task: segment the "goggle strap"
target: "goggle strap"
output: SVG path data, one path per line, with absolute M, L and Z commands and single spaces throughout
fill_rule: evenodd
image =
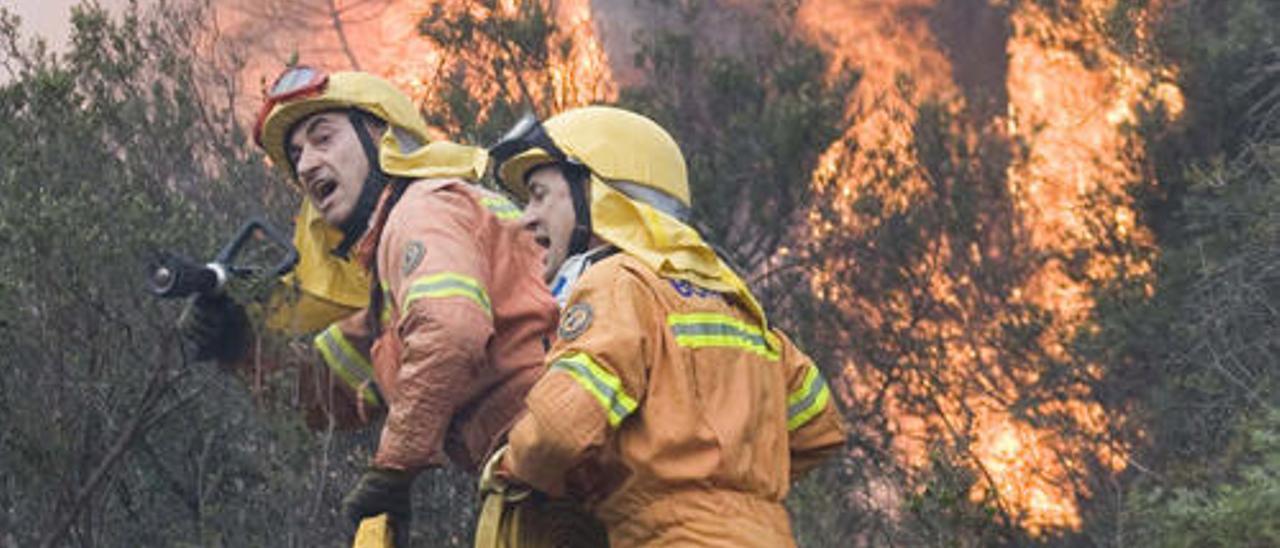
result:
M 563 171 L 568 183 L 575 214 L 575 226 L 569 244 L 568 252 L 569 256 L 580 254 L 587 250 L 592 232 L 592 226 L 590 212 L 590 206 L 587 200 L 587 187 L 590 183 L 591 177 L 590 171 L 580 164 L 571 164 L 567 162 L 561 162 L 566 167 Z
M 540 121 L 531 113 L 527 113 L 496 143 L 490 147 L 490 153 L 495 165 L 500 165 L 512 158 L 526 151 L 536 148 L 542 149 L 559 162 L 567 162 L 569 158 L 550 136 Z

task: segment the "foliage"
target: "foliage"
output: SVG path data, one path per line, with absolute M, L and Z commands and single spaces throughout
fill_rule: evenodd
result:
M 1145 357 L 1130 374 L 1149 381 L 1140 392 L 1149 443 L 1143 455 L 1144 471 L 1136 480 L 1130 502 L 1132 534 L 1146 545 L 1180 545 L 1257 546 L 1274 544 L 1276 531 L 1264 525 L 1273 521 L 1277 503 L 1274 471 L 1276 415 L 1280 405 L 1276 364 L 1279 317 L 1273 304 L 1280 298 L 1280 252 L 1277 248 L 1280 155 L 1274 140 L 1252 144 L 1246 153 L 1220 170 L 1192 172 L 1180 214 L 1185 221 L 1182 246 L 1168 246 L 1161 266 L 1164 274 L 1156 299 L 1126 308 L 1117 307 L 1105 320 L 1128 339 L 1122 348 L 1131 356 Z M 1152 329 L 1151 321 L 1161 322 L 1162 330 Z
M 1229 481 L 1200 480 L 1190 484 L 1163 486 L 1156 484 L 1140 491 L 1132 497 L 1133 521 L 1137 526 L 1132 538 L 1135 543 L 1150 546 L 1185 547 L 1214 546 L 1274 546 L 1280 543 L 1280 524 L 1274 518 L 1280 510 L 1280 410 L 1272 409 L 1269 413 L 1247 423 L 1228 451 L 1232 468 Z
M 1080 339 L 1084 349 L 1118 365 L 1109 384 L 1114 397 L 1128 400 L 1143 440 L 1126 486 L 1125 506 L 1114 515 L 1096 514 L 1092 528 L 1116 544 L 1156 546 L 1263 546 L 1277 543 L 1274 518 L 1278 505 L 1275 438 L 1279 400 L 1276 371 L 1279 280 L 1280 192 L 1280 118 L 1275 107 L 1280 74 L 1276 64 L 1280 33 L 1271 22 L 1280 16 L 1274 3 L 1246 0 L 1218 2 L 1196 0 L 1171 6 L 1157 26 L 1156 41 L 1146 51 L 1130 50 L 1141 60 L 1174 63 L 1188 107 L 1179 120 L 1171 123 L 1163 112 L 1150 112 L 1136 130 L 1147 140 L 1156 187 L 1138 194 L 1145 223 L 1154 229 L 1162 250 L 1153 294 L 1130 287 L 1102 288 L 1097 336 Z
M 815 46 L 797 37 L 781 4 L 773 16 L 735 30 L 741 36 L 729 43 L 744 42 L 752 45 L 731 51 L 718 47 L 715 32 L 703 32 L 711 15 L 696 2 L 665 8 L 676 12 L 685 25 L 652 29 L 635 37 L 639 46 L 633 62 L 644 74 L 644 83 L 624 89 L 619 103 L 651 116 L 678 139 L 688 162 L 695 218 L 708 239 L 721 245 L 731 260 L 748 273 L 757 274 L 784 248 L 796 248 L 797 229 L 812 200 L 810 180 L 823 151 L 842 134 L 849 121 L 844 109 L 859 77 L 847 68 L 828 75 L 831 59 Z
M 447 61 L 439 73 L 449 75 L 438 83 L 424 110 L 428 124 L 444 129 L 454 140 L 481 143 L 493 143 L 524 111 L 532 111 L 545 118 L 564 109 L 605 99 L 609 90 L 577 77 L 582 64 L 591 62 L 580 49 L 583 41 L 574 35 L 575 29 L 565 27 L 555 17 L 557 2 L 550 0 L 538 0 L 511 4 L 495 0 L 478 0 L 456 5 L 435 4 L 419 23 L 420 34 L 440 51 Z
M 302 547 L 330 543 L 341 524 L 334 515 L 335 483 L 344 487 L 355 467 L 334 455 L 358 455 L 359 439 L 305 436 L 298 417 L 257 413 L 241 384 L 205 364 L 188 364 L 172 330 L 176 309 L 143 292 L 144 267 L 158 249 L 172 249 L 206 258 L 246 214 L 266 214 L 279 221 L 292 200 L 248 146 L 221 94 L 236 92 L 211 83 L 195 61 L 204 11 L 188 6 L 159 6 L 163 17 L 143 14 L 135 5 L 115 19 L 95 5 L 75 8 L 72 49 L 56 58 L 41 45 L 22 45 L 16 18 L 0 11 L 0 60 L 9 74 L 0 91 L 0 210 L 0 338 L 3 342 L 0 416 L 6 426 L 0 434 L 0 527 L 6 544 L 147 545 L 254 545 L 268 542 Z

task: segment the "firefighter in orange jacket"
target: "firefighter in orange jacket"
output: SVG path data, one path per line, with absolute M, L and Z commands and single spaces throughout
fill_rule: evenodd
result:
M 386 419 L 371 467 L 343 501 L 344 511 L 353 522 L 383 513 L 391 515 L 399 546 L 407 541 L 411 485 L 420 471 L 451 461 L 465 470 L 476 471 L 501 440 L 523 407 L 521 399 L 540 374 L 545 342 L 555 329 L 556 308 L 536 271 L 542 252 L 515 221 L 520 211 L 503 197 L 459 179 L 459 173 L 482 171 L 488 158 L 478 149 L 445 142 L 429 142 L 428 132 L 410 99 L 383 80 L 364 73 L 327 73 L 307 67 L 290 67 L 273 84 L 255 127 L 255 137 L 275 164 L 286 168 L 325 222 L 343 233 L 334 253 L 351 254 L 371 273 L 370 307 L 325 329 L 315 341 L 331 372 L 355 388 L 353 401 L 386 405 Z
M 794 543 L 783 501 L 791 480 L 838 451 L 845 441 L 844 426 L 827 383 L 813 363 L 780 331 L 770 328 L 762 308 L 742 281 L 686 223 L 691 203 L 683 156 L 673 139 L 654 122 L 637 114 L 610 107 L 587 107 L 564 112 L 542 124 L 527 118 L 490 150 L 504 184 L 528 202 L 523 221 L 548 250 L 547 278 L 565 301 L 555 343 L 547 356 L 548 371 L 526 398 L 528 411 L 510 432 L 508 444 L 487 466 L 483 488 L 501 491 L 523 484 L 553 496 L 571 496 L 584 502 L 605 525 L 613 547 L 675 545 L 783 547 Z
M 266 378 L 294 375 L 293 392 L 280 399 L 296 402 L 305 413 L 307 425 L 315 430 L 355 428 L 366 425 L 386 412 L 381 396 L 373 382 L 367 355 L 368 337 L 363 335 L 363 322 L 346 318 L 359 314 L 369 304 L 370 276 L 358 263 L 331 253 L 343 238 L 342 231 L 328 224 L 310 200 L 304 198 L 295 220 L 294 245 L 300 255 L 297 266 L 281 279 L 262 309 L 266 327 L 291 343 L 286 345 L 268 345 L 251 330 L 246 310 L 225 293 L 198 297 L 186 307 L 178 326 L 195 351 L 195 360 L 216 359 L 221 367 L 247 379 L 258 395 L 280 384 L 263 382 Z M 340 324 L 348 326 L 345 335 L 335 327 Z M 312 344 L 295 344 L 307 340 Z

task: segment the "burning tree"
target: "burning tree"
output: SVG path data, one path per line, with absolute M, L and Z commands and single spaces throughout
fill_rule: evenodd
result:
M 689 157 L 699 228 L 742 268 L 775 319 L 796 334 L 827 372 L 855 429 L 845 458 L 797 486 L 790 504 L 801 545 L 897 544 L 1176 543 L 1185 538 L 1267 543 L 1266 530 L 1194 535 L 1199 514 L 1240 529 L 1267 512 L 1275 451 L 1274 288 L 1275 61 L 1258 45 L 1275 45 L 1274 8 L 1262 0 L 1148 2 L 1137 0 L 1028 1 L 472 0 L 227 0 L 171 15 L 112 20 L 99 10 L 79 11 L 75 47 L 60 60 L 18 44 L 16 21 L 0 19 L 7 82 L 0 89 L 0 211 L 0 334 L 10 375 L 0 376 L 0 412 L 13 427 L 0 432 L 0 544 L 30 544 L 60 528 L 79 544 L 330 544 L 342 535 L 335 502 L 369 452 L 367 436 L 307 435 L 292 413 L 255 412 L 244 390 L 209 370 L 179 368 L 168 317 L 129 291 L 136 271 L 124 266 L 151 242 L 209 248 L 212 237 L 188 227 L 229 225 L 246 210 L 282 216 L 295 204 L 246 144 L 240 125 L 257 104 L 258 81 L 298 51 L 305 62 L 377 72 L 411 90 L 442 137 L 488 143 L 525 108 L 544 116 L 590 102 L 618 102 L 652 116 L 673 132 Z M 442 546 L 467 544 L 474 509 L 469 479 L 441 472 L 417 491 L 417 541 Z M 156 371 L 164 389 L 147 392 L 143 371 Z

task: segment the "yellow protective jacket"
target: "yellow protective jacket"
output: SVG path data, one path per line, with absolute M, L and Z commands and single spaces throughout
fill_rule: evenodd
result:
M 477 471 L 523 409 L 522 399 L 540 375 L 543 356 L 556 324 L 557 308 L 539 274 L 543 251 L 516 221 L 519 210 L 502 197 L 458 178 L 414 181 L 387 215 L 385 199 L 373 216 L 386 222 L 365 237 L 380 236 L 376 250 L 377 271 L 384 293 L 382 335 L 372 344 L 372 377 L 389 409 L 373 464 L 381 467 L 413 471 L 443 464 L 447 458 L 465 470 Z M 328 332 L 358 339 L 361 334 L 349 321 Z
M 562 314 L 558 337 L 547 359 L 550 368 L 526 398 L 528 412 L 509 433 L 510 448 L 501 468 L 516 480 L 552 495 L 579 497 L 607 527 L 612 547 L 681 545 L 778 547 L 793 544 L 783 500 L 792 479 L 839 450 L 845 438 L 843 423 L 826 382 L 811 361 L 780 332 L 762 333 L 749 312 L 724 294 L 659 276 L 633 256 L 620 252 L 590 267 L 578 282 Z

